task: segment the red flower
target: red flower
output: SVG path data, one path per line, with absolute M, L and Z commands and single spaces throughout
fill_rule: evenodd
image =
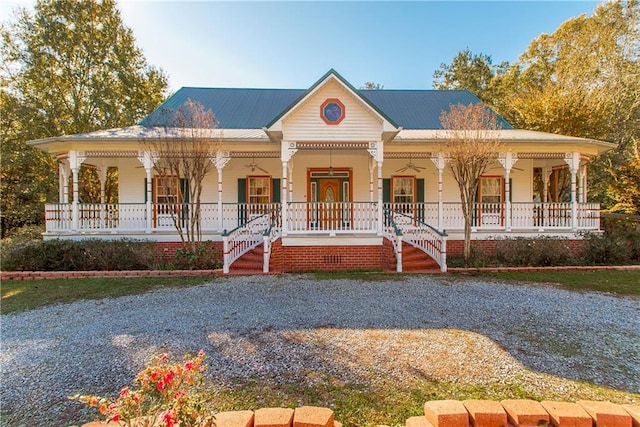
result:
M 167 427 L 172 427 L 176 425 L 177 425 L 175 414 L 175 410 L 172 409 L 165 412 L 163 416 L 163 420 L 166 424 Z
M 111 421 L 116 422 L 118 422 L 120 417 L 119 414 L 116 414 L 111 417 Z
M 163 379 L 164 383 L 168 383 L 172 381 L 174 377 L 174 373 L 171 369 L 164 377 Z
M 127 396 L 129 391 L 128 387 L 126 387 L 122 389 L 119 394 L 120 397 L 123 398 Z
M 192 370 L 194 368 L 194 364 L 193 361 L 187 361 L 184 365 L 184 369 L 188 371 Z
M 157 385 L 157 389 L 160 391 L 162 391 L 165 387 L 165 382 L 162 380 L 160 380 Z
M 168 359 L 168 355 L 169 354 L 165 353 L 161 355 L 160 360 L 160 361 L 164 361 Z

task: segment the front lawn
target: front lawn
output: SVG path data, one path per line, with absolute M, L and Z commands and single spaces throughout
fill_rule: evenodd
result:
M 170 277 L 142 277 L 130 278 L 104 277 L 71 279 L 27 280 L 23 281 L 11 280 L 2 281 L 1 294 L 0 314 L 6 314 L 24 311 L 57 303 L 68 303 L 85 299 L 115 298 L 120 296 L 140 294 L 158 289 L 170 287 L 183 287 L 199 285 L 213 280 L 213 278 L 204 276 L 188 277 L 174 276 Z
M 553 284 L 565 289 L 579 291 L 592 291 L 605 292 L 623 295 L 640 295 L 640 270 L 608 270 L 604 271 L 576 271 L 522 272 L 482 273 L 476 274 L 480 277 L 488 277 L 505 281 Z

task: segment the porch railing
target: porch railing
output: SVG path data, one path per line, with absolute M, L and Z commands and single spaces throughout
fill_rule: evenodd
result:
M 174 229 L 174 220 L 186 221 L 193 208 L 192 204 L 150 204 L 150 227 L 147 221 L 147 203 L 98 204 L 80 203 L 77 210 L 77 223 L 74 222 L 74 204 L 54 203 L 45 205 L 46 230 L 53 233 L 60 232 L 80 233 L 101 232 L 112 233 L 170 231 Z M 478 230 L 506 230 L 509 223 L 511 230 L 535 232 L 539 231 L 598 230 L 600 222 L 600 209 L 597 203 L 576 203 L 574 224 L 572 203 L 525 203 L 515 202 L 508 204 L 492 203 L 476 204 L 474 208 L 473 227 Z M 303 233 L 372 233 L 378 231 L 378 204 L 374 202 L 340 202 L 332 203 L 310 202 L 292 202 L 287 205 L 287 229 L 281 231 L 288 234 Z M 267 212 L 279 214 L 279 204 L 248 204 L 226 203 L 222 205 L 221 217 L 218 203 L 201 203 L 201 231 L 222 233 L 225 229 L 232 230 Z M 402 213 L 441 230 L 463 230 L 464 220 L 460 203 L 442 203 L 442 216 L 438 219 L 438 204 L 433 202 L 413 204 L 385 204 L 394 211 Z M 510 211 L 505 210 L 510 205 Z
M 272 215 L 269 227 L 265 230 L 263 234 L 264 247 L 263 272 L 265 273 L 269 272 L 270 264 L 270 259 L 272 251 L 272 247 L 273 243 L 279 239 L 282 234 L 281 221 L 281 216 L 278 211 L 276 215 Z
M 223 273 L 229 273 L 231 264 L 238 259 L 244 254 L 257 246 L 264 241 L 263 235 L 265 231 L 271 224 L 271 217 L 269 212 L 262 214 L 228 232 L 225 230 L 222 235 L 223 239 Z
M 441 271 L 446 272 L 447 268 L 446 261 L 446 233 L 441 232 L 410 215 L 401 212 L 393 211 L 389 213 L 402 233 L 402 240 L 420 249 L 436 261 L 440 267 Z
M 362 232 L 369 233 L 377 231 L 377 203 L 373 202 L 293 202 L 288 204 L 287 217 L 287 233 L 326 233 L 347 232 L 354 233 Z
M 396 272 L 402 272 L 402 243 L 403 237 L 401 229 L 397 225 L 389 208 L 385 208 L 384 212 L 385 216 L 384 218 L 383 235 L 385 237 L 391 242 L 396 258 Z

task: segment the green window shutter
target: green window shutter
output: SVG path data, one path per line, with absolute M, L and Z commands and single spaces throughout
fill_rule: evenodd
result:
M 189 203 L 190 201 L 189 181 L 185 178 L 182 178 L 179 180 L 180 192 L 183 198 L 183 203 Z
M 383 179 L 383 189 L 382 187 L 383 195 L 383 203 L 390 203 L 391 201 L 391 180 L 387 178 Z
M 181 218 L 183 222 L 183 226 L 186 226 L 185 222 L 189 217 L 189 205 L 190 194 L 189 183 L 188 179 L 184 178 L 180 178 L 179 183 L 179 190 L 182 197 L 183 198 L 182 203 Z
M 480 187 L 480 180 L 479 180 L 477 185 L 475 198 L 474 201 L 475 208 L 472 211 L 472 226 L 478 226 L 478 210 L 480 209 L 479 205 Z
M 247 209 L 246 205 L 247 201 L 247 178 L 238 178 L 237 198 L 238 206 L 238 226 L 242 225 L 246 223 L 247 213 Z
M 281 186 L 281 181 L 279 178 L 275 178 L 273 179 L 272 180 L 272 203 L 280 203 L 281 201 L 281 193 L 282 189 L 280 188 Z
M 425 198 L 425 182 L 424 178 L 420 178 L 416 180 L 416 184 L 417 188 L 416 187 L 417 204 L 418 202 L 417 209 L 417 219 L 422 222 L 424 222 L 424 212 L 425 208 L 424 204 Z

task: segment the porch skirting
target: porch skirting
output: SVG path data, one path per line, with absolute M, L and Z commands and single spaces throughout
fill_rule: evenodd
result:
M 361 245 L 355 246 L 346 244 L 338 245 L 285 245 L 282 239 L 275 242 L 272 247 L 270 263 L 270 272 L 344 271 L 365 270 L 374 270 L 395 271 L 395 257 L 393 247 L 387 239 L 381 239 L 378 245 Z

